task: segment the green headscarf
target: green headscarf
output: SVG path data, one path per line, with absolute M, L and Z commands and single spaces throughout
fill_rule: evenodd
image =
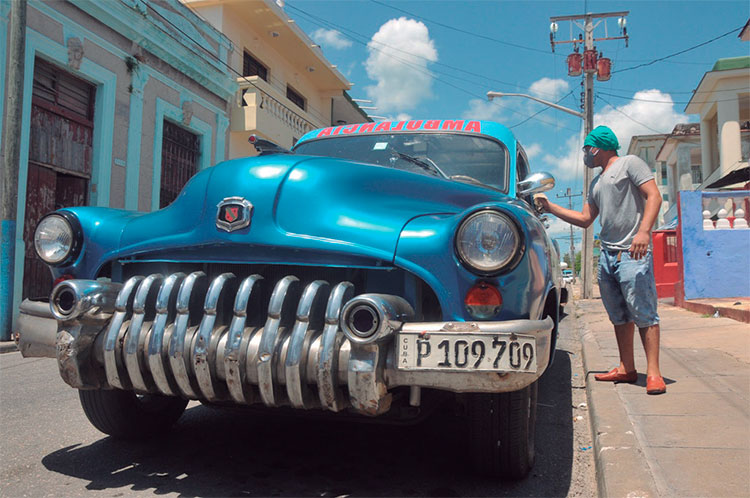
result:
M 590 146 L 605 150 L 610 150 L 614 151 L 618 150 L 620 146 L 617 138 L 613 131 L 607 126 L 598 126 L 591 131 L 586 137 L 584 142 L 584 146 Z

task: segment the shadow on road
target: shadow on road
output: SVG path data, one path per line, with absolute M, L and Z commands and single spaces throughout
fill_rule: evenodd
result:
M 188 496 L 501 496 L 565 496 L 570 488 L 573 459 L 573 433 L 571 403 L 571 363 L 567 351 L 558 350 L 554 364 L 540 381 L 536 445 L 537 463 L 526 480 L 515 483 L 499 483 L 470 473 L 461 418 L 441 413 L 416 426 L 394 426 L 241 413 L 198 406 L 188 409 L 173 431 L 160 439 L 142 443 L 121 442 L 107 437 L 87 446 L 76 445 L 60 449 L 44 457 L 42 463 L 49 470 L 87 481 L 86 489 L 97 490 L 128 488 L 134 490 L 152 490 L 156 494 L 175 493 Z

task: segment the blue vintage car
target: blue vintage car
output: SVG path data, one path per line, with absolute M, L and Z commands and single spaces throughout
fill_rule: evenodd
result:
M 93 207 L 66 208 L 49 214 L 37 225 L 35 247 L 57 281 L 48 302 L 25 301 L 20 308 L 19 346 L 25 356 L 55 356 L 64 380 L 79 391 L 83 409 L 94 426 L 111 436 L 137 438 L 165 429 L 179 418 L 188 400 L 338 412 L 395 420 L 412 420 L 446 404 L 447 398 L 465 408 L 476 469 L 505 478 L 523 478 L 533 464 L 537 381 L 553 360 L 561 292 L 559 255 L 530 201 L 533 193 L 551 189 L 555 181 L 546 173 L 530 174 L 525 153 L 508 128 L 494 122 L 462 120 L 413 120 L 336 126 L 310 132 L 290 152 L 251 136 L 261 155 L 223 162 L 194 176 L 173 204 L 156 212 L 140 213 Z

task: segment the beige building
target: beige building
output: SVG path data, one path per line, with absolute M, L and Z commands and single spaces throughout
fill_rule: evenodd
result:
M 255 134 L 288 148 L 307 132 L 316 128 L 340 124 L 370 121 L 368 117 L 347 94 L 352 85 L 323 55 L 321 50 L 274 1 L 266 0 L 251 0 L 240 2 L 229 0 L 181 0 L 231 40 L 233 49 L 228 58 L 239 88 L 235 98 L 230 104 L 229 158 L 256 154 L 247 141 L 249 135 Z
M 737 183 L 748 177 L 748 158 L 750 154 L 750 56 L 719 59 L 711 71 L 705 73 L 685 110 L 689 114 L 696 114 L 700 116 L 701 130 L 700 145 L 703 182 L 699 187 L 704 188 L 724 187 Z

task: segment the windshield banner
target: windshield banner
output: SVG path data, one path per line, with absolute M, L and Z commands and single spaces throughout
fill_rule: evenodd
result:
M 481 121 L 453 120 L 411 120 L 409 121 L 386 121 L 378 123 L 361 123 L 324 128 L 318 132 L 317 137 L 369 133 L 427 130 L 457 131 L 481 133 Z

